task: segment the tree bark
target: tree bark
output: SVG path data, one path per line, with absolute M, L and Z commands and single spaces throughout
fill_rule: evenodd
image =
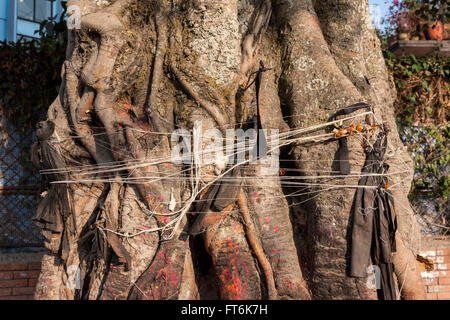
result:
M 279 165 L 282 171 L 288 168 L 298 176 L 308 176 L 306 187 L 287 186 L 276 171 L 268 175 L 262 162 L 243 165 L 238 195 L 226 209 L 208 211 L 201 234 L 193 235 L 188 230 L 202 215 L 198 208 L 224 171 L 217 163 L 199 167 L 173 163 L 171 157 L 177 142 L 170 139 L 174 129 L 206 134 L 208 129 L 216 128 L 223 133 L 228 129 L 244 127 L 257 114 L 264 129 L 276 129 L 283 133 L 324 123 L 338 110 L 353 103 L 364 101 L 372 106 L 377 119 L 389 127 L 389 162 L 399 227 L 394 264 L 402 299 L 422 299 L 425 295 L 414 256 L 418 246 L 415 219 L 406 197 L 410 186 L 411 174 L 396 174 L 400 171 L 411 171 L 412 163 L 396 132 L 390 87 L 379 44 L 369 17 L 367 1 L 217 0 L 145 0 L 115 0 L 106 4 L 85 0 L 68 0 L 81 10 L 81 29 L 68 30 L 69 40 L 59 96 L 49 108 L 48 118 L 55 122 L 57 135 L 70 177 L 67 183 L 73 194 L 73 219 L 65 219 L 66 228 L 75 231 L 69 235 L 69 258 L 60 260 L 58 253 L 62 235 L 57 235 L 48 243 L 36 292 L 35 299 L 287 299 L 376 299 L 376 292 L 366 287 L 367 278 L 348 277 L 351 211 L 355 189 L 350 187 L 327 189 L 315 185 L 323 174 L 335 170 L 335 154 L 338 148 L 337 139 L 293 144 L 282 150 Z M 366 159 L 359 136 L 348 136 L 351 171 L 360 173 Z M 267 69 L 262 74 L 257 105 L 255 85 L 249 85 L 259 70 L 259 60 Z M 358 184 L 358 176 L 349 176 L 335 180 L 348 186 Z M 313 134 L 328 134 L 330 127 L 324 127 Z M 212 142 L 202 139 L 202 150 Z M 216 285 L 207 284 L 213 278 Z

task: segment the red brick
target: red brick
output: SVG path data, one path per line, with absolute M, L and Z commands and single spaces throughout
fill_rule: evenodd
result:
M 23 287 L 27 286 L 28 283 L 27 279 L 19 279 L 15 280 L 0 280 L 0 288 L 17 287 Z
M 28 264 L 0 264 L 0 271 L 11 271 L 15 270 L 16 271 L 23 270 L 27 270 L 28 268 Z
M 445 264 L 441 263 L 435 263 L 434 266 L 434 270 L 446 271 L 450 265 Z
M 29 263 L 28 265 L 28 269 L 31 270 L 41 270 L 41 264 L 40 262 L 37 262 L 33 263 Z
M 438 293 L 438 299 L 441 300 L 450 300 L 450 292 L 441 292 L 443 293 Z
M 436 293 L 427 293 L 426 296 L 426 300 L 437 300 L 438 298 L 438 294 Z
M 4 271 L 2 272 L 0 272 L 0 280 L 8 280 L 13 279 L 13 274 L 12 272 Z
M 22 288 L 13 288 L 13 295 L 33 295 L 35 290 L 35 287 L 26 287 Z
M 419 254 L 424 257 L 429 259 L 430 257 L 434 257 L 436 254 L 436 250 L 428 250 L 426 251 L 421 251 Z
M 450 277 L 440 277 L 438 281 L 439 284 L 442 285 L 450 285 Z
M 436 251 L 436 255 L 441 256 L 443 256 L 450 255 L 450 249 L 439 249 L 437 250 Z
M 432 279 L 436 277 L 439 277 L 439 271 L 429 271 L 425 272 L 421 272 L 421 275 L 423 279 Z
M 439 285 L 440 289 L 441 288 L 440 292 L 450 292 L 450 285 Z
M 444 271 L 437 271 L 421 272 L 421 275 L 423 279 L 431 279 L 441 277 L 450 277 L 450 270 L 446 270 Z
M 429 286 L 433 285 L 437 285 L 438 283 L 438 279 L 436 278 L 432 278 L 434 279 L 423 279 L 423 283 L 424 281 L 425 285 L 429 285 Z
M 37 271 L 15 271 L 14 274 L 14 279 L 30 279 L 28 278 L 34 279 L 38 277 L 40 272 L 40 271 L 35 270 Z
M 446 292 L 450 292 L 450 285 L 429 285 L 431 286 L 427 286 L 427 292 L 430 293 Z
M 38 279 L 29 279 L 28 282 L 28 286 L 31 287 L 35 287 L 37 284 Z
M 430 293 L 435 293 L 445 291 L 443 290 L 445 286 L 435 285 L 430 285 L 432 286 L 427 286 L 427 292 Z
M 12 296 L 0 297 L 0 300 L 27 300 L 29 299 L 27 295 L 23 295 L 21 296 Z
M 10 288 L 1 288 L 0 291 L 0 297 L 3 296 L 7 296 L 11 295 L 12 289 Z

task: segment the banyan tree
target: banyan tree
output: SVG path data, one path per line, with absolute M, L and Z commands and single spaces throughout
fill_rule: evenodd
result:
M 412 178 L 412 162 L 398 136 L 393 111 L 393 91 L 366 0 L 109 0 L 68 0 L 68 43 L 59 94 L 48 110 L 47 121 L 39 123 L 33 159 L 47 185 L 34 218 L 45 239 L 45 252 L 35 298 L 39 299 L 422 299 L 425 295 L 416 261 L 418 230 L 407 196 Z M 244 157 L 240 163 L 209 147 L 231 142 L 228 155 Z M 237 135 L 226 134 L 240 131 L 251 143 L 238 143 Z M 268 155 L 249 160 L 255 150 L 265 149 Z M 380 286 L 368 285 L 373 274 Z M 210 149 L 212 162 L 203 160 Z

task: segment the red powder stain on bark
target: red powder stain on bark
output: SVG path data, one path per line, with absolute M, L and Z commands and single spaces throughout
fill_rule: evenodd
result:
M 145 232 L 141 234 L 142 238 L 146 239 L 147 241 L 150 237 L 150 234 L 146 232 Z M 147 230 L 150 228 L 147 226 L 143 226 L 142 228 L 143 230 Z
M 258 198 L 258 193 L 255 192 L 253 196 L 255 199 Z
M 271 221 L 271 217 L 268 217 L 267 220 L 267 222 L 270 222 Z
M 167 168 L 171 169 L 169 168 L 171 168 L 171 164 L 169 162 L 167 165 Z
M 145 121 L 138 121 L 138 124 L 141 129 L 148 131 L 150 131 L 151 128 L 150 127 Z
M 170 280 L 175 287 L 179 286 L 178 285 L 179 280 L 179 276 L 177 272 L 173 271 L 171 271 L 170 274 Z
M 275 232 L 279 233 L 277 232 L 279 232 L 279 228 L 278 227 L 274 227 Z
M 251 274 L 250 273 L 250 271 L 248 267 L 244 262 L 242 265 L 243 269 L 244 268 L 246 276 L 247 275 Z
M 232 225 L 232 228 L 238 232 L 242 231 L 242 226 L 240 225 Z
M 244 285 L 236 266 L 238 263 L 235 258 L 230 260 L 230 265 L 222 271 L 219 277 L 225 285 L 223 289 L 227 291 L 223 294 L 229 299 L 236 300 L 240 300 L 244 298 L 246 294 L 246 286 Z
M 231 241 L 228 241 L 228 247 L 233 248 L 231 247 L 235 248 L 236 246 L 236 244 Z
M 158 199 L 159 202 L 162 202 L 163 201 L 163 197 L 161 195 Z
M 172 262 L 172 258 L 168 256 L 169 257 L 165 257 L 166 263 L 166 267 L 158 271 L 154 279 L 157 280 L 158 286 L 154 286 L 156 290 L 154 290 L 157 295 L 162 295 L 162 288 L 177 288 L 180 280 L 181 280 L 181 275 L 177 271 L 173 269 Z M 164 254 L 159 254 L 160 258 L 164 259 Z
M 289 289 L 292 290 L 293 290 L 293 286 L 291 282 L 289 280 L 287 284 Z

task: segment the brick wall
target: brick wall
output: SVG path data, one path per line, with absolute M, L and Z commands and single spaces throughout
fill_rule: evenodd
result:
M 32 254 L 0 254 L 0 300 L 32 300 L 34 296 L 34 292 L 41 267 L 40 261 L 42 257 L 42 254 L 30 253 Z
M 447 237 L 443 238 L 424 238 L 422 241 L 422 247 L 423 249 L 419 254 L 424 257 L 433 262 L 432 270 L 426 270 L 424 266 L 420 264 L 422 277 L 426 288 L 428 300 L 450 300 L 450 238 Z
M 0 300 L 24 300 L 33 299 L 34 292 L 41 265 L 42 253 L 38 254 L 0 254 Z M 422 249 L 418 254 L 434 263 L 432 270 L 426 270 L 425 264 L 419 263 L 421 270 L 422 277 L 426 288 L 428 300 L 450 300 L 450 237 L 426 237 L 422 239 L 421 245 Z
M 40 272 L 41 264 L 37 262 L 31 262 L 33 263 L 19 264 L 0 264 L 0 300 L 32 300 L 34 295 L 35 286 Z

